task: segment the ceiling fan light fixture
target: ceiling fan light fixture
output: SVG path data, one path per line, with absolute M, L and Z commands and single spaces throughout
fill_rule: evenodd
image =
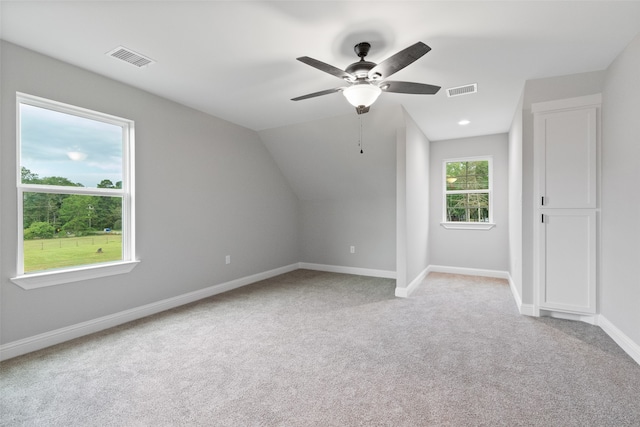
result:
M 379 87 L 368 83 L 361 83 L 350 86 L 343 90 L 343 93 L 349 103 L 355 107 L 368 107 L 374 103 L 382 91 Z

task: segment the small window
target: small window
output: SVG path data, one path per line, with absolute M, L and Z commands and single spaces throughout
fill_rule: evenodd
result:
M 491 158 L 483 158 L 452 159 L 444 161 L 444 214 L 443 223 L 476 224 L 492 224 L 492 165 Z
M 132 170 L 133 146 L 133 121 L 24 94 L 17 94 L 18 133 L 18 217 L 19 221 L 18 276 L 38 275 L 94 266 L 101 266 L 132 261 L 134 256 L 133 215 L 133 175 Z

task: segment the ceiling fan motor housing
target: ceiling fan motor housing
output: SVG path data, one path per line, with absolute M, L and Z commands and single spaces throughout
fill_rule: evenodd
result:
M 354 48 L 356 55 L 362 59 L 367 55 L 371 47 L 370 43 L 366 42 L 362 42 L 355 45 Z
M 367 78 L 368 72 L 378 64 L 368 61 L 363 60 L 368 54 L 371 47 L 370 43 L 366 42 L 362 42 L 354 45 L 354 51 L 359 58 L 360 56 L 360 61 L 354 63 L 348 66 L 344 71 L 355 76 L 358 80 Z
M 358 79 L 366 79 L 370 70 L 378 64 L 371 62 L 362 60 L 349 65 L 345 70 L 345 72 L 354 75 Z

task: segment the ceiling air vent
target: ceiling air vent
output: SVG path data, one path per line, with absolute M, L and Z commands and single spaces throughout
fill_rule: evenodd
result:
M 137 67 L 141 68 L 151 64 L 155 63 L 155 61 L 151 59 L 122 46 L 119 46 L 106 54 L 112 57 L 124 61 Z
M 477 83 L 473 83 L 475 84 L 470 84 L 462 86 L 447 89 L 447 96 L 450 97 L 465 95 L 475 93 L 477 92 Z

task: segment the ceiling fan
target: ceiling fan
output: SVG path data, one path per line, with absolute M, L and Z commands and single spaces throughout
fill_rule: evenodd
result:
M 416 61 L 432 49 L 420 41 L 395 54 L 378 64 L 365 60 L 371 46 L 369 42 L 362 42 L 354 45 L 354 50 L 360 60 L 348 66 L 344 71 L 336 67 L 306 56 L 297 58 L 299 61 L 344 80 L 348 85 L 344 87 L 339 87 L 312 93 L 291 99 L 297 101 L 325 95 L 337 92 L 342 92 L 349 102 L 356 107 L 357 114 L 362 114 L 368 112 L 371 106 L 382 92 L 433 95 L 439 91 L 440 86 L 410 82 L 385 80 L 390 76 Z

